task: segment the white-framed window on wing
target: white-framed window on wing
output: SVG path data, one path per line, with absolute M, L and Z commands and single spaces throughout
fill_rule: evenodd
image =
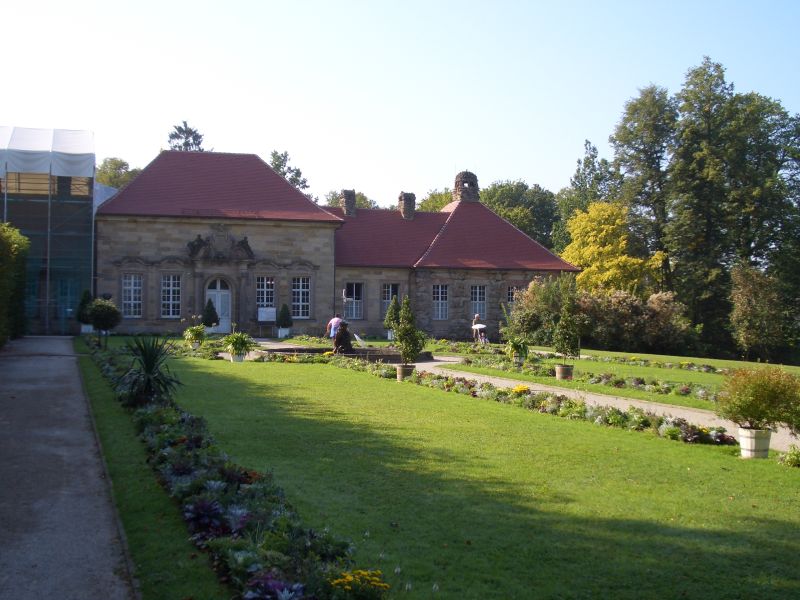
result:
M 506 303 L 507 301 L 508 310 L 512 310 L 515 302 L 516 302 L 516 298 L 517 294 L 521 292 L 522 288 L 515 286 L 508 286 L 507 291 L 507 298 Z
M 311 299 L 311 282 L 310 277 L 294 277 L 292 280 L 292 304 L 291 309 L 293 318 L 305 319 L 310 318 L 311 310 L 310 311 Z
M 275 290 L 274 277 L 262 276 L 256 276 L 256 304 L 258 308 L 275 307 Z
M 179 318 L 181 310 L 181 276 L 177 274 L 163 274 L 161 278 L 161 309 L 160 313 L 162 318 Z
M 471 312 L 471 317 L 479 313 L 481 320 L 486 318 L 486 285 L 472 285 L 470 288 Z
M 345 319 L 353 320 L 362 319 L 364 314 L 363 307 L 364 300 L 363 291 L 363 283 L 355 282 L 349 282 L 345 284 L 344 313 Z
M 449 316 L 448 311 L 448 284 L 434 284 L 432 287 L 432 291 L 433 313 L 432 318 L 435 320 L 447 320 Z
M 142 301 L 143 275 L 136 273 L 126 273 L 122 275 L 121 304 L 123 318 L 142 318 Z
M 381 318 L 384 318 L 393 297 L 397 297 L 400 302 L 399 293 L 399 284 L 395 283 L 382 283 L 381 298 Z

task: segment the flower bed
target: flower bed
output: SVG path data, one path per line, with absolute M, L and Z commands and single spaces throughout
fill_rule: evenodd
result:
M 212 565 L 223 580 L 231 584 L 244 600 L 385 598 L 388 589 L 379 572 L 352 571 L 352 545 L 336 538 L 329 532 L 306 528 L 270 475 L 246 469 L 234 463 L 216 444 L 209 432 L 205 421 L 182 410 L 171 402 L 145 405 L 133 414 L 136 428 L 148 451 L 148 460 L 168 493 L 179 503 L 193 542 L 210 554 Z M 113 382 L 126 370 L 121 359 L 127 356 L 125 351 L 104 352 L 94 351 L 92 356 L 104 375 Z M 355 573 L 370 573 L 358 579 L 359 586 L 342 586 L 341 582 Z
M 638 389 L 646 392 L 665 395 L 670 394 L 685 396 L 691 395 L 699 399 L 712 402 L 716 400 L 716 393 L 703 386 L 693 383 L 680 383 L 658 380 L 653 378 L 647 379 L 640 377 L 623 377 L 617 374 L 607 373 L 596 374 L 586 372 L 573 377 L 573 381 L 579 381 L 589 384 L 602 385 L 619 389 L 623 388 Z M 518 366 L 500 357 L 493 358 L 464 358 L 464 364 L 541 377 L 555 376 L 555 370 L 552 366 L 539 364 L 535 362 Z

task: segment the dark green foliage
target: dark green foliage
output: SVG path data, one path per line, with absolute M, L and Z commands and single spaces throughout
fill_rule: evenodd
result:
M 182 125 L 175 125 L 169 134 L 168 138 L 169 142 L 169 146 L 171 150 L 185 151 L 204 151 L 202 145 L 204 136 L 197 130 L 189 126 L 186 121 L 182 121 Z
M 548 345 L 552 343 L 553 334 L 564 304 L 572 305 L 575 301 L 576 291 L 574 275 L 569 274 L 558 277 L 550 277 L 535 281 L 530 284 L 527 290 L 517 293 L 513 310 L 509 316 L 507 326 L 503 328 L 503 334 L 506 339 L 515 338 L 525 339 L 532 345 Z
M 397 296 L 393 296 L 388 307 L 383 323 L 384 327 L 388 330 L 394 330 L 398 325 L 400 313 L 400 307 Z
M 109 331 L 118 325 L 122 319 L 122 314 L 112 301 L 99 298 L 92 301 L 88 309 L 89 320 L 96 331 Z M 104 342 L 107 347 L 107 335 Z
M 0 348 L 10 338 L 20 337 L 24 332 L 25 321 L 24 312 L 24 301 L 25 271 L 29 240 L 21 234 L 19 230 L 6 223 L 0 223 Z
M 401 306 L 397 325 L 394 330 L 395 336 L 395 342 L 398 346 L 403 364 L 408 364 L 414 362 L 425 345 L 426 339 L 424 333 L 416 328 L 415 319 L 411 307 L 409 297 L 405 296 Z
M 562 313 L 553 333 L 553 346 L 556 352 L 563 355 L 564 359 L 577 358 L 580 354 L 580 337 L 576 320 L 569 310 L 565 308 Z
M 119 189 L 121 189 L 129 183 L 140 173 L 142 169 L 138 168 L 131 169 L 128 162 L 116 157 L 106 157 L 96 170 L 95 177 L 95 181 L 102 184 Z
M 206 303 L 205 307 L 204 307 L 201 319 L 202 324 L 207 327 L 212 327 L 218 324 L 219 318 L 213 302 L 210 297 Z
M 299 168 L 290 166 L 289 163 L 290 158 L 287 151 L 280 153 L 278 151 L 272 150 L 270 158 L 270 167 L 287 180 L 291 185 L 300 190 L 306 190 L 309 186 L 306 178 L 302 176 L 302 172 Z
M 170 401 L 180 381 L 170 373 L 167 361 L 170 356 L 171 345 L 168 340 L 155 337 L 137 337 L 128 342 L 126 346 L 133 358 L 130 368 L 115 383 L 117 395 L 125 406 L 138 407 L 152 403 L 165 404 Z
M 92 300 L 92 296 L 89 290 L 84 290 L 78 305 L 76 313 L 76 317 L 79 322 L 86 325 L 91 324 L 89 310 Z
M 276 323 L 277 327 L 282 328 L 288 328 L 292 326 L 293 322 L 290 311 L 288 306 L 285 302 L 281 307 L 277 316 Z

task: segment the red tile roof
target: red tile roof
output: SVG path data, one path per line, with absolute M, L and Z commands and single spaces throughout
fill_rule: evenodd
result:
M 163 151 L 130 184 L 98 209 L 100 215 L 200 217 L 330 222 L 337 223 L 341 220 L 318 206 L 274 171 L 257 155 L 208 152 Z
M 578 271 L 576 267 L 564 261 L 480 203 L 465 201 L 449 203 L 438 213 L 416 212 L 412 220 L 402 219 L 399 210 L 357 209 L 355 217 L 344 216 L 341 208 L 328 208 L 330 212 L 344 219 L 345 224 L 335 232 L 336 266 L 371 267 L 543 270 L 564 271 Z
M 331 213 L 344 219 L 345 224 L 335 232 L 336 266 L 389 267 L 410 268 L 426 251 L 444 224 L 448 215 L 443 213 L 417 212 L 412 220 L 403 219 L 399 210 L 365 209 L 357 209 L 355 217 L 345 216 L 341 208 L 327 208 Z

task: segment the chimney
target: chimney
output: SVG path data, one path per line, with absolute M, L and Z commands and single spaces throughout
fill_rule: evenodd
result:
M 401 192 L 399 196 L 399 201 L 398 206 L 403 219 L 410 220 L 414 219 L 416 196 L 412 193 Z
M 355 216 L 356 210 L 356 197 L 355 190 L 342 190 L 341 206 L 343 209 L 344 215 L 349 216 Z
M 462 201 L 479 202 L 479 190 L 477 176 L 469 171 L 462 171 L 456 177 L 452 197 L 454 201 Z

